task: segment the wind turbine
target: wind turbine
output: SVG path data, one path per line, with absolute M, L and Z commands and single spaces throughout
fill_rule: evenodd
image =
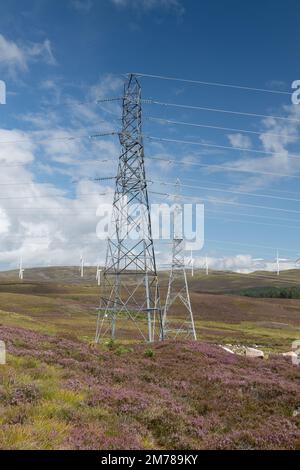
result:
M 207 256 L 205 256 L 205 262 L 204 266 L 206 274 L 207 276 L 209 273 L 209 268 Z
M 96 275 L 96 279 L 98 283 L 98 286 L 102 285 L 101 284 L 101 276 L 102 268 L 101 270 L 99 265 L 97 265 Z
M 284 258 L 279 258 L 279 252 L 277 248 L 276 257 L 276 266 L 277 276 L 279 276 L 280 272 L 280 261 L 288 261 L 288 259 Z
M 193 257 L 193 251 L 191 248 L 191 254 L 189 259 L 188 257 L 188 265 L 192 266 L 191 267 L 191 274 L 193 278 L 194 276 L 194 265 L 195 261 Z
M 84 259 L 82 254 L 81 253 L 80 260 L 80 273 L 82 279 L 84 276 Z
M 25 271 L 23 268 L 22 261 L 22 257 L 20 258 L 19 271 L 19 279 L 22 280 L 23 280 L 24 275 L 24 271 Z

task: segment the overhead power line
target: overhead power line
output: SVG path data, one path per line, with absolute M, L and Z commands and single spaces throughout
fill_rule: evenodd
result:
M 247 243 L 243 243 L 236 241 L 221 240 L 209 239 L 205 239 L 206 242 L 210 242 L 218 244 L 223 244 L 228 245 L 226 244 L 237 246 L 241 246 L 266 249 L 275 253 L 277 249 L 281 251 L 285 251 L 298 254 L 299 250 L 297 249 L 286 248 L 278 246 L 274 247 L 267 245 L 251 244 Z M 273 262 L 273 260 L 265 260 L 263 261 Z M 274 262 L 276 261 L 274 257 Z
M 180 104 L 176 103 L 164 102 L 158 100 L 148 99 L 144 99 L 143 102 L 144 104 L 157 105 L 168 107 L 172 107 L 185 109 L 198 110 L 210 112 L 224 113 L 228 114 L 239 115 L 250 117 L 271 118 L 286 121 L 296 122 L 300 123 L 300 119 L 284 117 L 282 116 L 270 115 L 254 113 L 245 112 L 232 110 L 221 109 L 212 107 L 196 106 L 197 105 Z
M 279 90 L 275 90 L 263 88 L 253 87 L 236 84 L 229 84 L 217 82 L 205 81 L 186 79 L 159 75 L 139 73 L 135 73 L 138 77 L 142 77 L 158 79 L 170 81 L 174 81 L 193 84 L 212 86 L 221 87 L 231 88 L 249 91 L 261 92 L 268 93 L 278 94 L 291 95 L 292 93 L 287 91 Z
M 44 195 L 16 196 L 10 196 L 4 197 L 0 196 L 0 200 L 21 199 L 30 199 L 51 198 L 64 198 L 68 200 L 70 202 L 77 202 L 80 200 L 76 199 L 68 198 L 68 195 L 64 194 L 65 195 L 59 194 L 52 194 L 50 195 Z M 101 193 L 95 192 L 93 193 L 83 193 L 78 195 L 79 198 L 84 197 L 88 197 L 92 195 L 101 196 L 107 195 L 107 193 Z
M 168 158 L 146 156 L 145 160 L 161 161 L 170 164 L 180 165 L 187 166 L 194 165 L 206 168 L 217 169 L 224 171 L 246 172 L 247 173 L 259 174 L 272 176 L 292 178 L 296 179 L 300 179 L 300 175 L 295 175 L 280 173 L 270 172 L 248 169 L 244 169 L 230 166 L 226 165 L 210 164 L 206 164 L 190 160 L 186 160 L 182 161 Z M 112 160 L 108 158 L 103 159 L 85 160 L 80 161 L 68 162 L 68 165 L 78 165 L 95 164 L 99 164 L 103 163 L 112 162 Z
M 207 180 L 206 179 L 206 183 L 207 183 L 218 186 L 228 187 L 232 189 L 234 188 L 235 184 L 237 184 L 237 182 L 228 183 L 222 183 L 219 181 L 213 180 L 215 181 Z M 266 188 L 267 191 L 273 193 L 286 194 L 295 195 L 300 197 L 300 193 L 296 191 L 291 191 L 275 189 Z M 184 179 L 185 182 L 194 182 L 199 183 L 199 179 L 187 178 Z M 241 184 L 239 184 L 239 187 L 241 187 Z
M 185 165 L 193 165 L 200 166 L 204 168 L 208 168 L 214 170 L 214 169 L 218 170 L 227 171 L 243 172 L 257 174 L 281 177 L 285 177 L 297 179 L 300 179 L 300 175 L 295 175 L 280 173 L 271 172 L 255 170 L 238 167 L 230 166 L 226 165 L 210 164 L 206 164 L 197 162 L 190 160 L 180 161 L 178 160 L 159 157 L 147 157 L 147 159 L 155 160 L 159 161 L 163 161 L 170 164 Z
M 217 148 L 225 150 L 242 151 L 246 152 L 263 154 L 273 156 L 283 156 L 285 153 L 279 153 L 261 150 L 256 149 L 252 149 L 240 147 L 227 146 L 215 144 L 206 143 L 195 141 L 190 141 L 178 139 L 165 138 L 161 137 L 151 136 L 146 135 L 145 137 L 151 140 L 174 143 L 181 143 L 191 145 L 196 145 L 211 148 Z M 300 158 L 300 155 L 292 154 L 287 154 L 288 158 Z
M 300 199 L 289 198 L 281 196 L 276 196 L 272 195 L 247 192 L 235 190 L 229 190 L 216 188 L 212 188 L 210 187 L 197 185 L 197 186 L 185 184 L 186 183 L 181 183 L 181 186 L 184 187 L 195 189 L 201 189 L 211 191 L 223 192 L 227 193 L 243 195 L 253 197 L 261 197 L 280 200 L 296 202 L 300 202 Z M 150 182 L 157 183 L 163 185 L 167 185 L 176 186 L 176 183 L 167 182 L 159 180 L 149 180 Z
M 258 209 L 270 210 L 275 211 L 280 211 L 284 212 L 300 214 L 300 211 L 289 209 L 280 208 L 253 204 L 243 203 L 233 201 L 229 201 L 215 198 L 199 198 L 187 195 L 183 195 L 185 199 L 191 199 L 195 202 L 203 203 L 205 201 L 209 203 L 216 204 L 226 204 L 230 205 L 246 207 L 250 207 Z M 170 197 L 175 197 L 176 195 L 165 192 L 164 194 L 164 192 L 158 193 L 160 192 L 148 191 L 159 195 Z
M 181 181 L 180 186 L 193 189 L 201 189 L 210 191 L 223 192 L 227 193 L 243 195 L 243 196 L 258 197 L 267 198 L 286 201 L 296 202 L 300 202 L 300 199 L 272 195 L 268 194 L 264 194 L 252 192 L 241 191 L 232 189 L 232 190 L 221 188 L 216 188 L 212 187 L 204 186 L 197 184 L 197 186 L 191 185 L 185 183 Z M 147 180 L 148 183 L 173 186 L 176 187 L 176 183 L 160 180 L 150 179 Z M 107 177 L 97 178 L 86 177 L 82 178 L 83 180 L 94 181 L 104 181 L 113 180 L 117 178 L 114 176 Z M 192 180 L 194 179 L 188 181 L 193 181 L 197 182 L 199 180 Z M 73 182 L 78 182 L 77 180 Z
M 248 192 L 236 190 L 229 190 L 222 188 L 218 188 L 196 185 L 198 186 L 190 185 L 185 183 L 181 183 L 181 186 L 193 189 L 201 189 L 211 191 L 222 192 L 247 196 L 254 197 L 259 197 L 295 202 L 300 202 L 300 199 L 290 198 L 281 196 L 277 196 L 268 194 L 263 194 L 252 192 Z M 49 183 L 34 182 L 30 182 L 26 182 L 10 183 L 0 183 L 0 186 L 41 186 L 46 185 Z M 117 178 L 114 176 L 107 177 L 85 177 L 78 179 L 73 180 L 72 183 L 77 183 L 84 180 L 89 181 L 107 181 L 114 180 Z M 175 183 L 158 180 L 150 179 L 146 181 L 149 183 L 155 183 L 163 185 L 169 185 L 176 186 Z M 191 181 L 198 181 L 196 180 L 188 180 Z
M 16 140 L 8 141 L 0 141 L 0 144 L 4 144 L 27 143 L 29 144 L 34 143 L 50 142 L 55 141 L 70 141 L 84 139 L 84 138 L 93 139 L 99 137 L 109 136 L 114 135 L 119 135 L 119 132 L 114 130 L 110 130 L 112 131 L 105 131 L 107 132 L 89 134 L 81 135 L 71 135 L 63 137 L 47 137 L 36 140 L 29 140 L 29 138 L 25 139 Z M 75 132 L 77 131 L 73 131 L 71 132 Z
M 282 224 L 275 224 L 262 222 L 258 222 L 251 220 L 249 223 L 249 220 L 235 219 L 229 218 L 222 216 L 208 216 L 206 215 L 206 218 L 213 219 L 219 221 L 232 222 L 238 224 L 257 225 L 269 226 L 276 227 L 282 227 L 287 228 L 300 229 L 300 226 L 296 226 L 286 225 L 286 223 Z M 206 214 L 207 214 L 208 211 L 210 214 L 210 210 L 206 210 Z
M 219 130 L 223 130 L 231 132 L 236 132 L 253 134 L 258 135 L 265 135 L 277 137 L 293 138 L 299 140 L 300 137 L 288 135 L 288 134 L 275 133 L 271 133 L 267 131 L 257 131 L 245 129 L 241 129 L 226 127 L 209 125 L 201 124 L 179 121 L 148 116 L 146 119 L 163 124 L 171 124 L 189 126 L 199 128 L 203 128 Z
M 92 100 L 76 101 L 66 101 L 54 104 L 50 104 L 46 103 L 41 105 L 41 108 L 54 109 L 60 107 L 73 107 L 86 105 L 90 104 L 95 105 L 100 104 L 104 104 L 110 102 L 120 101 L 123 98 L 119 97 L 114 97 L 110 98 L 109 97 L 105 98 L 97 98 Z
M 240 217 L 240 216 L 245 217 L 257 218 L 262 219 L 274 220 L 286 222 L 300 222 L 300 220 L 295 220 L 287 218 L 275 216 L 274 215 L 270 216 L 258 214 L 241 213 L 237 212 L 228 211 L 224 212 L 224 210 L 212 209 L 206 209 L 206 211 L 205 212 L 222 214 L 222 216 L 226 216 L 227 215 L 231 216 L 234 215 Z
M 250 224 L 260 225 L 277 226 L 281 226 L 289 228 L 295 228 L 299 229 L 300 226 L 295 226 L 287 225 L 286 222 L 300 222 L 297 220 L 293 220 L 279 217 L 254 214 L 248 214 L 216 210 L 210 209 L 206 209 L 204 213 L 218 213 L 222 214 L 222 220 L 238 223 L 240 222 Z M 67 216 L 74 217 L 74 214 L 79 214 L 82 212 L 75 208 L 66 209 L 68 211 L 59 211 L 58 213 L 59 207 L 12 207 L 10 206 L 5 208 L 10 213 L 12 212 L 16 214 L 23 214 L 28 211 L 33 212 L 37 211 L 41 214 L 55 212 L 56 215 Z M 257 222 L 246 220 L 228 218 L 227 215 L 234 215 L 238 217 L 247 217 L 265 219 L 279 221 L 283 221 L 285 224 L 276 224 Z M 84 213 L 87 214 L 94 214 L 99 206 L 85 206 Z M 161 195 L 161 194 L 154 191 L 149 191 L 149 193 Z M 78 200 L 70 200 L 69 198 L 68 202 L 81 202 Z M 100 196 L 108 195 L 110 193 L 101 193 Z M 210 219 L 215 217 L 209 216 Z M 165 197 L 165 193 L 163 193 L 163 197 Z M 216 218 L 216 219 L 220 220 L 220 217 Z
M 256 222 L 244 220 L 243 223 L 259 225 L 280 226 L 292 228 L 300 228 L 300 226 L 287 226 L 286 222 L 294 223 L 300 222 L 299 220 L 293 220 L 285 218 L 272 216 L 263 215 L 255 214 L 250 214 L 238 213 L 234 212 L 209 209 L 205 208 L 205 214 L 209 213 L 219 213 L 222 215 L 222 219 L 227 221 L 236 222 L 236 223 L 241 222 L 241 219 L 234 219 L 226 217 L 226 215 L 234 215 L 237 217 L 247 217 L 272 220 L 279 221 L 283 221 L 285 224 L 275 224 Z M 156 191 L 151 190 L 149 193 L 157 195 L 161 197 L 172 197 L 175 195 L 167 193 L 163 193 Z M 183 199 L 188 198 L 186 199 L 191 199 L 195 200 L 196 199 L 190 196 L 183 195 Z M 216 218 L 216 219 L 220 220 L 220 217 Z M 201 199 L 200 202 L 203 202 L 203 199 Z M 248 205 L 252 208 L 254 206 Z M 214 218 L 211 215 L 210 218 Z M 210 202 L 209 198 L 207 201 Z M 222 205 L 222 203 L 219 204 Z
M 288 249 L 289 248 L 272 247 L 265 245 L 253 244 L 237 242 L 237 241 L 216 240 L 213 239 L 206 239 L 206 241 L 216 243 L 221 243 L 237 245 L 249 247 L 260 248 L 266 249 L 270 250 L 275 251 L 278 249 L 282 250 L 283 251 L 287 251 L 295 253 L 298 250 Z

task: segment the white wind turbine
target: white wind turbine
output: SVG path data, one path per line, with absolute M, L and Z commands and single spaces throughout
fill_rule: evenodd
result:
M 277 248 L 276 257 L 276 266 L 277 276 L 281 275 L 280 274 L 280 261 L 288 261 L 288 259 L 284 258 L 279 258 L 279 252 Z
M 20 258 L 19 271 L 19 279 L 22 280 L 23 280 L 24 275 L 24 271 L 25 271 L 23 268 L 22 257 Z
M 191 248 L 191 254 L 189 259 L 188 257 L 188 265 L 192 266 L 191 267 L 191 274 L 193 278 L 194 276 L 194 267 L 195 259 L 193 257 L 193 251 Z
M 206 274 L 207 276 L 209 273 L 209 268 L 208 259 L 206 255 L 205 258 L 205 262 L 204 266 Z
M 80 260 L 80 273 L 82 279 L 84 276 L 84 259 L 82 254 L 81 253 Z
M 97 265 L 96 275 L 96 279 L 99 287 L 101 284 L 101 276 L 102 268 L 101 270 L 99 265 Z

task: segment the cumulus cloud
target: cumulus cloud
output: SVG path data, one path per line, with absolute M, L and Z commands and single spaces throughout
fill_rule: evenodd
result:
M 96 213 L 100 203 L 110 203 L 113 195 L 112 187 L 92 180 L 97 177 L 115 176 L 120 148 L 117 137 L 109 137 L 101 139 L 91 139 L 88 135 L 112 128 L 112 119 L 107 111 L 88 101 L 94 96 L 115 90 L 117 92 L 118 83 L 103 76 L 91 89 L 86 90 L 85 103 L 70 100 L 70 106 L 65 106 L 63 114 L 60 108 L 49 108 L 46 112 L 32 113 L 20 117 L 21 123 L 25 120 L 28 131 L 0 129 L 0 164 L 1 170 L 0 193 L 0 267 L 16 268 L 22 255 L 24 267 L 43 265 L 73 265 L 78 263 L 81 251 L 89 264 L 103 263 L 105 258 L 106 242 L 97 238 L 96 230 L 99 219 Z M 44 88 L 44 93 L 52 93 L 52 84 L 48 83 Z
M 249 254 L 236 254 L 236 255 L 220 257 L 215 256 L 199 257 L 195 257 L 194 269 L 205 269 L 206 258 L 210 270 L 215 270 L 230 271 L 242 273 L 249 273 L 257 271 L 266 271 L 275 272 L 277 268 L 276 260 L 269 260 L 257 259 Z M 294 260 L 285 259 L 285 260 L 280 261 L 280 270 L 285 270 L 298 268 Z
M 249 145 L 248 137 L 241 134 L 234 134 L 234 137 L 230 136 L 230 140 L 233 147 L 245 149 L 245 153 L 242 158 L 238 158 L 232 161 L 228 162 L 228 175 L 238 174 L 242 183 L 235 186 L 235 189 L 249 190 L 253 191 L 257 189 L 266 188 L 278 181 L 285 175 L 296 175 L 300 169 L 300 159 L 293 158 L 293 153 L 299 154 L 299 145 L 300 113 L 300 106 L 291 105 L 285 106 L 276 114 L 286 118 L 286 120 L 270 117 L 266 118 L 261 121 L 261 130 L 258 136 L 258 140 L 261 145 Z M 250 153 L 253 146 L 257 152 L 260 148 L 262 153 Z M 221 171 L 216 168 L 211 171 L 215 172 Z M 233 167 L 236 171 L 231 171 Z
M 49 39 L 45 39 L 42 43 L 28 42 L 23 44 L 19 44 L 7 38 L 0 34 L 0 67 L 5 70 L 11 75 L 14 75 L 18 72 L 23 72 L 27 70 L 30 62 L 40 60 L 50 65 L 55 65 L 56 61 L 54 57 Z

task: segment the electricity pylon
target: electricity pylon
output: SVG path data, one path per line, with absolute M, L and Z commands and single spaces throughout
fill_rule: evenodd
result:
M 174 339 L 181 337 L 186 339 L 190 338 L 197 340 L 196 332 L 191 304 L 187 279 L 185 268 L 185 261 L 184 257 L 185 243 L 182 231 L 183 218 L 182 207 L 178 202 L 180 186 L 179 180 L 177 180 L 177 202 L 174 208 L 174 226 L 172 256 L 172 264 L 169 278 L 169 282 L 163 317 L 163 330 L 166 339 Z M 174 312 L 174 305 L 176 302 L 178 310 L 183 307 L 183 311 L 176 316 Z
M 108 336 L 113 339 L 117 336 L 118 330 L 118 337 L 129 338 L 138 331 L 138 337 L 150 342 L 163 338 L 162 321 L 162 316 L 154 248 L 152 236 L 150 213 L 144 162 L 144 148 L 141 127 L 141 88 L 135 75 L 130 75 L 124 87 L 122 122 L 122 130 L 119 137 L 122 150 L 119 160 L 112 210 L 111 232 L 108 238 L 105 268 L 102 273 L 100 306 L 98 316 L 95 341 L 99 342 Z

